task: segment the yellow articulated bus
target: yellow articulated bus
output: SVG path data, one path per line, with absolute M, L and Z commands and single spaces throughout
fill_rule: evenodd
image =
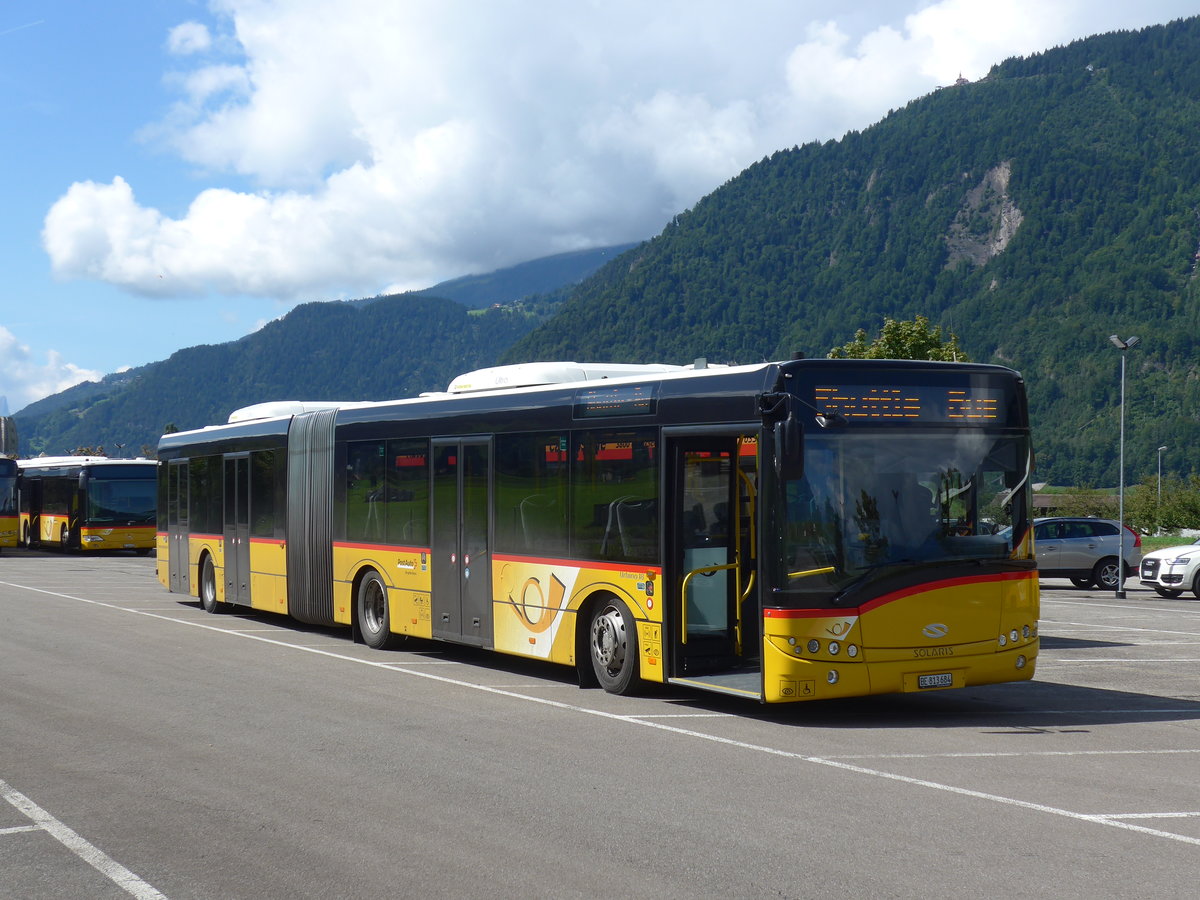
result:
M 16 547 L 18 543 L 19 526 L 17 502 L 17 482 L 19 470 L 16 461 L 5 457 L 0 457 L 0 549 Z
M 671 683 L 771 702 L 934 690 L 1030 679 L 1038 651 L 1039 591 L 1030 535 L 1030 445 L 1024 384 L 1018 374 L 1002 367 L 928 362 L 799 359 L 751 366 L 635 366 L 540 363 L 481 370 L 455 379 L 446 392 L 380 403 L 268 403 L 233 413 L 229 423 L 165 436 L 160 440 L 158 578 L 170 590 L 192 596 L 213 613 L 237 604 L 287 614 L 307 623 L 350 626 L 355 639 L 383 649 L 408 636 L 472 645 L 576 667 L 581 684 L 627 694 L 644 682 Z
M 19 523 L 21 543 L 26 546 L 88 551 L 132 550 L 148 555 L 154 548 L 156 539 L 156 511 L 157 461 L 142 459 L 114 459 L 86 456 L 32 458 L 19 461 Z

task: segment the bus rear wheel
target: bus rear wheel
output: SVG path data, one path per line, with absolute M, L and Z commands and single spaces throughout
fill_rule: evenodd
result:
M 594 671 L 600 684 L 606 691 L 616 694 L 632 694 L 637 686 L 638 653 L 637 649 L 636 624 L 626 605 L 618 598 L 610 598 L 597 604 L 591 620 L 589 635 L 589 648 Z
M 222 604 L 218 601 L 215 574 L 215 568 L 211 556 L 205 556 L 201 567 L 199 591 L 201 606 L 206 612 L 217 613 L 221 611 Z
M 390 617 L 386 586 L 378 573 L 370 570 L 361 580 L 357 594 L 357 614 L 359 629 L 364 642 L 373 649 L 390 649 L 399 642 L 398 636 L 392 634 L 390 627 Z

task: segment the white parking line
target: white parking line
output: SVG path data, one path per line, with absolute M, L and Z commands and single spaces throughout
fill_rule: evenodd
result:
M 6 829 L 0 833 L 15 833 L 21 831 L 45 831 L 86 862 L 128 893 L 140 900 L 166 900 L 165 896 L 135 874 L 115 861 L 24 795 L 14 789 L 4 781 L 0 779 L 0 795 L 35 824 Z
M 0 582 L 11 587 L 193 627 L 379 669 L 385 669 L 419 678 L 563 710 L 657 730 L 702 741 L 898 783 L 1092 824 L 1097 824 L 1200 847 L 1200 838 L 1164 831 L 1111 818 L 1084 813 L 858 765 L 830 757 L 820 757 L 742 741 L 649 720 L 649 716 L 613 713 L 556 700 L 489 686 L 390 663 L 356 657 L 326 649 L 238 632 L 203 623 L 179 619 L 99 601 L 23 585 Z

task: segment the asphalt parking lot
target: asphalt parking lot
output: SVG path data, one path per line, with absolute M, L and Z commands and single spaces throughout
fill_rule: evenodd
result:
M 1129 582 L 1125 599 L 1055 581 L 1043 583 L 1040 660 L 1033 683 L 768 708 L 667 687 L 626 698 L 577 689 L 567 669 L 423 642 L 384 654 L 352 643 L 344 631 L 308 628 L 268 614 L 211 615 L 157 585 L 152 559 L 118 556 L 95 559 L 17 552 L 0 556 L 0 810 L 0 897 L 169 897 L 426 896 L 567 897 L 617 896 L 702 897 L 928 896 L 1000 893 L 1012 897 L 1194 897 L 1200 874 L 1200 600 L 1166 600 Z

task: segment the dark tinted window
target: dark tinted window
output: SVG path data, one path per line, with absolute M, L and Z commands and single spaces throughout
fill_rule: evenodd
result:
M 250 458 L 251 528 L 251 534 L 260 537 L 273 537 L 275 532 L 276 456 L 275 451 L 253 451 Z
M 568 436 L 551 433 L 499 436 L 495 445 L 495 520 L 497 550 L 542 555 L 565 555 L 568 551 L 567 514 Z
M 429 546 L 429 479 L 428 442 L 423 440 L 391 440 L 386 443 L 385 476 L 385 488 L 382 498 L 387 543 L 421 547 Z
M 385 441 L 351 442 L 347 448 L 346 496 L 347 538 L 352 541 L 368 541 L 381 542 L 385 539 L 383 499 L 384 493 L 384 457 L 386 450 Z
M 574 432 L 571 447 L 572 464 L 571 509 L 571 552 L 574 557 L 649 562 L 658 559 L 658 463 L 655 431 L 651 429 L 624 431 Z

